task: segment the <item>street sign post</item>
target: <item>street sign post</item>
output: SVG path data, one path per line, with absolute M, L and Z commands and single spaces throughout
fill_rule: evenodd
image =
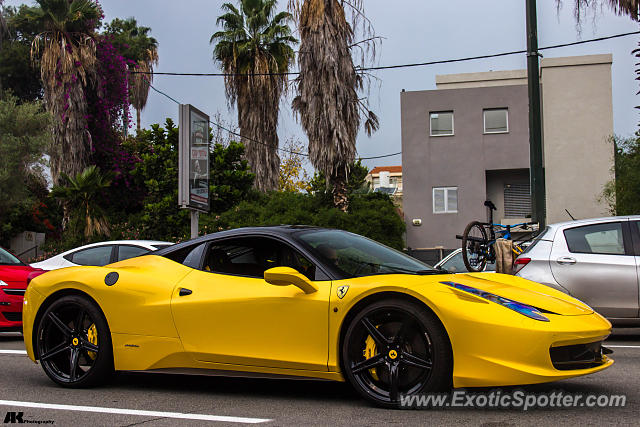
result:
M 209 116 L 189 104 L 180 104 L 179 109 L 179 183 L 178 200 L 179 208 L 191 209 L 191 238 L 197 237 L 198 231 L 198 212 L 209 212 L 210 207 L 209 192 L 209 134 L 208 130 Z

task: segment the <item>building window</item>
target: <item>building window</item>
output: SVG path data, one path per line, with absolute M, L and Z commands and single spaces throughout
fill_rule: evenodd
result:
M 530 183 L 517 183 L 515 184 L 505 184 L 504 189 L 504 210 L 505 218 L 525 218 L 531 216 L 531 206 Z
M 458 187 L 437 187 L 433 189 L 433 213 L 437 214 L 442 213 L 456 213 L 458 205 Z
M 504 108 L 499 109 L 486 109 L 483 111 L 484 115 L 484 133 L 508 133 L 508 109 Z
M 446 112 L 434 112 L 430 113 L 430 136 L 443 136 L 454 135 L 453 111 Z

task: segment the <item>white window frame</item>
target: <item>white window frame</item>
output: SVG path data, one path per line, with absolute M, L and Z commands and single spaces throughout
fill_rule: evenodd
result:
M 433 111 L 429 113 L 429 135 L 432 137 L 453 136 L 455 135 L 454 116 L 454 111 L 452 110 L 449 110 L 445 111 Z M 452 122 L 452 129 L 450 134 L 433 134 L 432 131 L 431 120 L 431 116 L 434 114 L 442 114 L 444 113 L 449 113 L 451 114 Z
M 500 134 L 509 133 L 509 109 L 505 107 L 503 108 L 487 108 L 483 109 L 483 128 L 484 134 Z M 506 113 L 506 131 L 487 131 L 486 124 L 486 112 L 489 111 L 505 111 Z
M 432 208 L 433 214 L 441 214 L 458 213 L 457 207 L 456 205 L 456 210 L 449 210 L 448 203 L 448 193 L 451 189 L 456 191 L 456 196 L 457 206 L 459 203 L 459 195 L 457 186 L 453 186 L 451 187 L 432 187 Z M 435 190 L 444 190 L 444 211 L 436 211 L 435 200 Z

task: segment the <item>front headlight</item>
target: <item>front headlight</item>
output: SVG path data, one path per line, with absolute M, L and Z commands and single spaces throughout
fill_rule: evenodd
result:
M 441 283 L 483 298 L 503 306 L 535 320 L 549 322 L 549 319 L 543 315 L 539 309 L 516 301 L 512 300 L 484 291 L 465 285 L 459 283 L 443 281 Z

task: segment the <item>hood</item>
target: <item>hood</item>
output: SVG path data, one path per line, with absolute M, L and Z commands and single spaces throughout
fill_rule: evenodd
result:
M 514 276 L 494 273 L 495 274 L 477 273 L 475 274 L 458 274 L 446 277 L 440 276 L 446 281 L 451 281 L 465 285 L 544 310 L 561 315 L 583 315 L 593 313 L 593 309 L 575 298 L 547 286 Z
M 29 273 L 35 270 L 35 269 L 27 265 L 0 265 L 0 280 L 2 280 L 11 286 L 27 287 L 27 277 Z

